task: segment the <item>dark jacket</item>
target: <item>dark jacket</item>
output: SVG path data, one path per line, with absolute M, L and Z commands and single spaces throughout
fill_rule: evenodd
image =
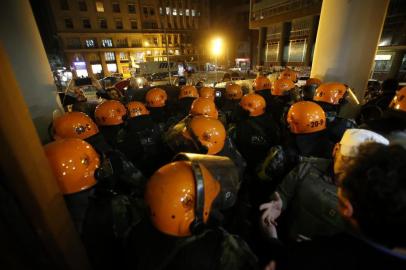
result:
M 138 227 L 132 236 L 131 247 L 129 250 L 129 260 L 135 269 L 146 269 L 151 270 L 158 269 L 162 270 L 167 269 L 187 270 L 194 269 L 198 270 L 219 269 L 257 269 L 257 260 L 255 256 L 244 241 L 237 236 L 229 234 L 224 230 L 220 228 L 205 229 L 202 233 L 188 237 L 176 237 L 163 234 L 153 228 L 151 224 L 148 223 Z
M 277 270 L 293 270 L 300 269 L 323 270 L 362 270 L 366 269 L 371 270 L 379 270 L 386 269 L 397 270 L 406 269 L 406 255 L 397 254 L 383 246 L 349 234 L 342 233 L 333 236 L 300 243 L 289 249 L 288 256 L 283 260 L 277 261 Z
M 251 117 L 237 123 L 235 131 L 235 142 L 238 149 L 247 161 L 250 168 L 255 168 L 258 164 L 258 163 L 264 159 L 270 147 L 279 144 L 280 140 L 280 133 L 279 128 L 270 115 L 265 113 L 259 116 Z
M 337 188 L 332 178 L 332 164 L 331 160 L 318 158 L 304 158 L 283 180 L 277 189 L 283 202 L 283 211 L 288 211 L 288 238 L 293 241 L 301 239 L 311 239 L 317 236 L 321 236 L 332 235 L 342 231 L 346 227 L 337 209 L 338 205 Z

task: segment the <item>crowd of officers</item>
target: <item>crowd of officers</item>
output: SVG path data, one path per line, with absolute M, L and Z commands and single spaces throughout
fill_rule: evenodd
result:
M 341 110 L 346 103 L 354 102 L 354 95 L 347 85 L 310 78 L 304 87 L 296 87 L 297 75 L 287 68 L 272 84 L 266 76 L 256 77 L 251 93 L 243 93 L 241 86 L 231 83 L 218 95 L 218 89 L 189 85 L 179 86 L 177 99 L 171 102 L 166 90 L 154 87 L 142 95 L 131 97 L 117 94 L 97 105 L 94 111 L 87 114 L 79 111 L 68 112 L 54 119 L 52 126 L 52 142 L 43 146 L 77 229 L 81 236 L 94 269 L 402 269 L 406 269 L 406 185 L 404 169 L 406 162 L 406 88 L 399 89 L 381 118 L 359 122 L 341 117 Z

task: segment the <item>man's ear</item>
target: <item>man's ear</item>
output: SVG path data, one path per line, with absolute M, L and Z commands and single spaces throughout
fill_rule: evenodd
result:
M 343 192 L 342 188 L 338 188 L 338 192 L 337 192 L 339 203 L 339 210 L 342 216 L 346 218 L 347 219 L 352 219 L 354 213 L 352 204 L 351 203 L 348 198 L 347 198 Z

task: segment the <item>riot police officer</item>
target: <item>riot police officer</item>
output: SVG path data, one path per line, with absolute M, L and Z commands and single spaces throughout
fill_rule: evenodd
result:
M 162 161 L 160 157 L 161 141 L 161 135 L 159 127 L 154 122 L 150 116 L 150 113 L 142 102 L 133 101 L 127 104 L 128 113 L 127 128 L 126 136 L 122 145 L 123 146 L 121 150 L 133 163 L 138 165 L 143 174 L 147 176 L 151 175 L 154 171 L 162 165 Z
M 319 104 L 323 109 L 326 113 L 327 117 L 327 126 L 329 134 L 330 139 L 335 143 L 339 141 L 342 137 L 346 129 L 353 128 L 357 126 L 354 120 L 340 117 L 340 110 L 342 105 L 349 101 L 347 100 L 351 98 L 350 91 L 352 91 L 347 85 L 340 83 L 331 82 L 321 84 L 316 90 L 313 100 Z

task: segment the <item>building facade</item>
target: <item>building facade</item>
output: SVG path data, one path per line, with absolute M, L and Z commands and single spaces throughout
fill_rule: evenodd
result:
M 258 31 L 258 35 L 257 53 L 254 64 L 267 67 L 274 66 L 303 66 L 310 67 L 312 63 L 313 53 L 317 32 L 320 10 L 321 12 L 322 0 L 250 0 L 250 20 L 249 27 Z M 391 0 L 378 48 L 375 60 L 374 68 L 371 72 L 371 77 L 381 80 L 389 78 L 396 78 L 402 81 L 406 81 L 406 2 L 402 0 Z M 350 43 L 352 37 L 348 37 Z
M 161 62 L 169 60 L 171 62 L 185 62 L 197 65 L 204 60 L 204 49 L 199 41 L 201 32 L 208 29 L 208 20 L 209 8 L 206 1 L 188 0 L 55 0 L 48 0 L 56 27 L 57 37 L 66 62 L 79 76 L 94 75 L 98 77 L 107 76 L 113 73 L 122 73 L 125 77 L 129 77 L 132 71 L 136 70 L 141 62 Z
M 249 22 L 250 2 L 249 0 L 224 0 L 220 1 L 212 0 L 211 21 L 212 28 L 219 32 L 219 35 L 224 37 L 227 49 L 222 58 L 222 64 L 224 64 L 228 67 L 237 67 L 243 69 L 249 69 L 252 59 L 252 44 L 255 39 L 253 35 L 255 32 L 247 28 Z

